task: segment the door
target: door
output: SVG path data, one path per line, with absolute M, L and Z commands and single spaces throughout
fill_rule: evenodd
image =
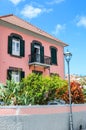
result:
M 36 45 L 35 44 L 34 48 L 35 53 L 34 51 L 35 54 L 35 60 L 36 62 L 40 62 L 40 46 Z

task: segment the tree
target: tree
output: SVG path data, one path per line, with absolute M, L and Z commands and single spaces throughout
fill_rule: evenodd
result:
M 86 86 L 86 77 L 81 77 L 79 81 L 82 87 L 85 86 Z
M 77 82 L 74 81 L 70 83 L 71 91 L 71 93 L 72 103 L 76 103 L 76 104 L 80 103 L 84 103 L 84 96 L 82 88 L 80 87 L 81 85 Z M 69 103 L 69 95 L 68 90 L 63 94 L 62 99 L 66 101 L 66 103 Z
M 39 104 L 39 105 L 43 104 L 47 104 L 49 100 L 50 101 L 57 99 L 62 99 L 66 101 L 66 103 L 69 103 L 68 90 L 68 84 L 66 80 L 61 79 L 61 77 L 55 76 L 45 76 L 37 74 L 32 73 L 25 78 L 19 83 L 15 83 L 14 81 L 7 81 L 6 86 L 7 87 L 1 86 L 0 88 L 1 92 L 0 94 L 0 98 L 5 104 L 6 105 L 30 105 L 28 104 L 34 105 Z M 80 88 L 80 84 L 76 82 L 71 82 L 71 89 L 72 103 L 84 103 L 84 98 L 82 88 Z
M 63 99 L 63 96 L 66 91 L 68 91 L 68 87 L 66 83 L 65 85 L 60 87 L 56 89 L 55 95 L 56 99 Z
M 54 100 L 56 97 L 56 89 L 61 87 L 65 85 L 66 84 L 67 86 L 67 82 L 59 77 L 57 76 L 50 76 L 52 77 L 48 76 L 45 76 L 45 77 L 41 75 L 39 75 L 32 73 L 34 74 L 31 74 L 24 79 L 23 79 L 22 83 L 25 89 L 24 92 L 25 93 L 24 97 L 27 97 L 26 100 L 27 98 L 26 103 L 29 104 L 46 104 L 49 102 L 47 101 Z
M 84 95 L 84 99 L 86 103 L 86 75 L 85 77 L 81 77 L 80 81 L 79 81 L 82 87 Z
M 20 96 L 23 91 L 23 90 L 20 85 L 19 83 L 15 83 L 13 80 L 9 81 L 11 80 L 7 80 L 6 85 L 6 86 L 3 85 L 4 90 L 3 88 L 4 91 L 2 93 L 1 97 L 5 105 L 16 105 L 20 104 L 20 99 L 19 101 L 20 97 Z

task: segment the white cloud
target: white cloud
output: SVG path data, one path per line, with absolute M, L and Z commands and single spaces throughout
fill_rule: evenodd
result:
M 86 16 L 80 16 L 82 17 L 77 17 L 77 21 L 76 25 L 79 26 L 81 26 L 86 27 Z
M 31 5 L 26 5 L 22 11 L 21 10 L 21 14 L 25 17 L 29 18 L 29 19 L 37 17 L 39 15 L 44 12 L 49 13 L 51 10 L 52 12 L 52 9 L 48 9 L 39 7 L 34 7 Z
M 24 0 L 10 0 L 12 3 L 16 5 L 22 1 Z
M 56 4 L 58 4 L 65 1 L 66 0 L 53 0 L 49 2 L 46 2 L 46 3 L 51 5 Z
M 61 25 L 62 24 L 57 24 L 54 31 L 52 32 L 54 35 L 58 35 L 59 33 L 64 31 L 65 29 L 65 24 Z
M 43 7 L 42 12 L 50 13 L 49 12 L 53 11 L 53 9 L 48 9 L 44 8 Z

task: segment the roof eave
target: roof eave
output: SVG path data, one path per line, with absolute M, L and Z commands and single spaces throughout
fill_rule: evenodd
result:
M 11 23 L 2 19 L 0 19 L 0 20 L 12 25 L 19 27 L 26 30 L 34 33 L 40 36 L 42 36 L 55 42 L 55 44 L 59 45 L 58 44 L 58 42 L 61 46 L 65 47 L 69 45 L 57 39 L 52 36 L 52 38 L 46 36 L 42 34 L 40 34 L 32 30 L 27 29 L 23 27 L 16 25 L 13 23 Z M 14 15 L 12 14 L 8 14 L 10 15 L 0 16 L 0 18 L 2 18 L 12 16 Z

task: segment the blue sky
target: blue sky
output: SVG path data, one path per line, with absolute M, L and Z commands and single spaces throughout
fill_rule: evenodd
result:
M 70 63 L 70 70 L 71 74 L 86 75 L 86 58 L 85 60 L 86 54 L 86 0 L 34 0 L 0 0 L 0 15 L 13 14 L 14 14 L 19 17 L 26 20 L 27 21 L 43 30 L 54 36 L 68 44 L 69 44 L 69 46 L 65 48 L 65 52 L 68 49 L 72 54 L 73 55 L 71 60 Z M 67 67 L 66 68 L 67 70 Z

